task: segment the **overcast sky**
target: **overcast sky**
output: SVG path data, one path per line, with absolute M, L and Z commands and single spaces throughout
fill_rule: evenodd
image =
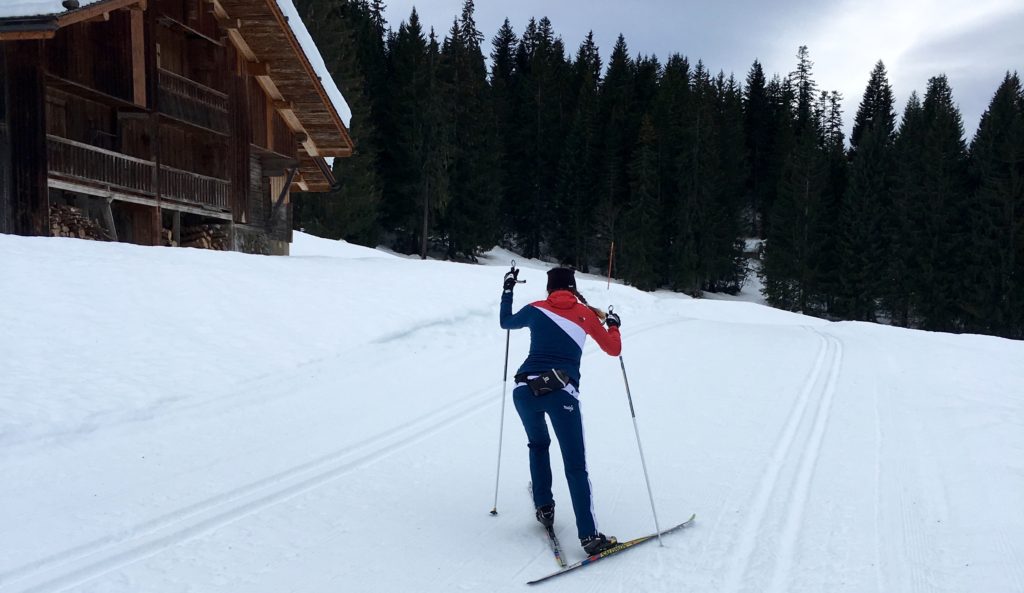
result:
M 966 138 L 972 137 L 979 119 L 1007 70 L 1024 74 L 1024 0 L 775 0 L 742 0 L 710 2 L 687 0 L 517 0 L 510 2 L 476 0 L 476 18 L 489 53 L 490 42 L 505 18 L 509 18 L 517 34 L 521 34 L 530 16 L 548 17 L 572 54 L 589 30 L 593 30 L 605 63 L 619 33 L 624 35 L 631 54 L 654 54 L 663 62 L 670 53 L 682 53 L 694 63 L 701 58 L 712 72 L 734 73 L 742 83 L 754 59 L 759 59 L 768 75 L 793 71 L 798 46 L 808 45 L 820 89 L 840 91 L 844 97 L 844 118 L 848 131 L 875 61 L 883 59 L 895 90 L 899 114 L 913 89 L 923 96 L 929 76 L 946 73 L 964 117 Z M 463 0 L 389 0 L 386 16 L 393 30 L 416 8 L 426 29 L 433 26 L 442 38 L 461 9 Z

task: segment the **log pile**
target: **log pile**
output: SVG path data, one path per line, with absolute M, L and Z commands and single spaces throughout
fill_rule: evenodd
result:
M 162 243 L 163 246 L 176 247 L 179 245 L 173 238 L 173 230 L 171 229 L 163 228 L 161 233 Z
M 181 246 L 205 249 L 222 250 L 228 250 L 229 247 L 227 230 L 221 225 L 197 225 L 183 227 L 181 231 L 180 242 Z
M 82 209 L 66 205 L 55 205 L 50 207 L 50 223 L 51 235 L 55 237 L 66 237 L 104 241 L 111 240 L 106 230 L 99 220 L 89 217 Z

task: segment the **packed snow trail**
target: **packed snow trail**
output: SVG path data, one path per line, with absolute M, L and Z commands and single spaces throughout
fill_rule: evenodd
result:
M 496 251 L 484 266 L 418 261 L 298 234 L 294 257 L 277 258 L 0 235 L 0 476 L 0 592 L 379 591 L 517 590 L 552 569 L 551 552 L 520 489 L 529 480 L 523 431 L 508 403 L 498 517 L 491 517 L 504 339 L 496 320 L 501 277 L 511 255 Z M 595 306 L 614 304 L 623 317 L 624 353 L 660 519 L 673 524 L 696 512 L 700 522 L 665 541 L 560 579 L 559 591 L 882 592 L 1024 592 L 1024 344 L 994 338 L 926 333 L 858 323 L 832 324 L 743 302 L 693 300 L 670 293 L 644 293 L 584 275 L 580 289 Z M 585 351 L 581 389 L 591 475 L 601 530 L 625 540 L 654 530 L 618 362 L 590 344 Z M 581 559 L 560 467 L 555 467 L 556 527 L 569 563 Z M 541 297 L 544 265 L 525 261 L 515 307 Z M 512 332 L 511 369 L 526 355 L 528 335 Z

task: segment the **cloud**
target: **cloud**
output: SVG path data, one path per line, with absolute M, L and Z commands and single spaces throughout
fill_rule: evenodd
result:
M 806 36 L 812 59 L 816 62 L 815 76 L 822 89 L 838 89 L 844 96 L 844 118 L 849 129 L 873 66 L 880 58 L 886 64 L 896 95 L 899 110 L 914 89 L 922 94 L 930 77 L 944 73 L 948 75 L 964 115 L 966 137 L 972 137 L 981 114 L 1006 71 L 1021 67 L 1020 61 L 1024 55 L 1024 8 L 1017 0 L 903 0 L 899 2 L 843 0 L 816 20 Z M 799 37 L 797 28 L 791 28 L 786 36 Z
M 557 0 L 520 0 L 516 2 L 476 0 L 476 20 L 486 39 L 485 51 L 506 16 L 520 34 L 530 17 L 549 17 L 571 56 L 588 31 L 593 30 L 605 62 L 619 33 L 624 34 L 632 54 L 656 54 L 663 63 L 671 53 L 681 53 L 694 62 L 701 58 L 712 72 L 725 71 L 743 80 L 754 59 L 759 59 L 768 73 L 787 74 L 795 68 L 797 47 L 808 44 L 816 78 L 821 89 L 838 90 L 844 95 L 844 115 L 848 131 L 874 64 L 880 59 L 886 63 L 900 109 L 912 90 L 923 91 L 929 77 L 947 72 L 962 107 L 968 136 L 972 135 L 981 113 L 1007 69 L 1024 68 L 1020 62 L 1024 53 L 1024 4 L 1019 0 L 786 0 L 768 3 L 761 0 L 738 0 L 710 3 L 691 0 Z M 464 0 L 432 0 L 416 4 L 423 22 L 445 35 Z M 394 29 L 408 16 L 415 0 L 389 0 L 386 16 Z

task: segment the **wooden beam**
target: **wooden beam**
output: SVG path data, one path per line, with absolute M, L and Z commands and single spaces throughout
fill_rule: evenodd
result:
M 236 31 L 241 28 L 241 20 L 219 15 L 215 13 L 214 16 L 217 23 L 220 28 L 226 31 L 234 30 Z
M 110 18 L 110 12 L 105 12 L 86 20 L 80 22 L 86 23 L 101 22 L 109 22 Z
M 145 107 L 147 103 L 146 81 L 145 28 L 144 13 L 142 9 L 131 8 L 130 23 L 132 54 L 133 98 L 137 105 Z
M 104 218 L 108 233 L 114 242 L 118 242 L 118 238 L 117 234 L 111 206 L 113 199 L 108 197 L 105 201 L 103 210 Z
M 353 150 L 348 147 L 338 147 L 336 148 L 320 148 L 319 152 L 321 157 L 341 157 L 343 158 L 352 156 Z
M 267 149 L 273 150 L 274 146 L 274 131 L 274 119 L 275 111 L 273 107 L 269 105 L 265 106 L 264 118 L 266 133 L 266 145 Z
M 181 31 L 192 38 L 201 39 L 209 43 L 219 47 L 224 47 L 222 41 L 212 38 L 188 25 L 166 15 L 160 15 L 157 20 L 161 25 Z
M 45 74 L 45 81 L 48 87 L 62 91 L 95 102 L 112 107 L 120 111 L 136 111 L 144 109 L 132 101 L 110 95 L 87 86 L 73 81 L 61 78 L 51 74 Z
M 265 62 L 255 62 L 247 61 L 245 64 L 246 73 L 251 76 L 268 76 L 270 72 L 269 65 Z
M 90 20 L 109 12 L 134 5 L 139 4 L 140 0 L 102 0 L 80 9 L 69 11 L 58 16 L 57 21 L 58 27 L 63 27 L 77 23 Z
M 228 38 L 230 41 L 236 48 L 248 61 L 253 62 L 258 60 L 257 56 L 252 50 L 238 31 L 239 30 L 227 30 Z
M 45 40 L 52 39 L 55 35 L 55 30 L 42 30 L 38 31 L 20 31 L 0 32 L 0 41 L 14 41 L 37 40 Z

